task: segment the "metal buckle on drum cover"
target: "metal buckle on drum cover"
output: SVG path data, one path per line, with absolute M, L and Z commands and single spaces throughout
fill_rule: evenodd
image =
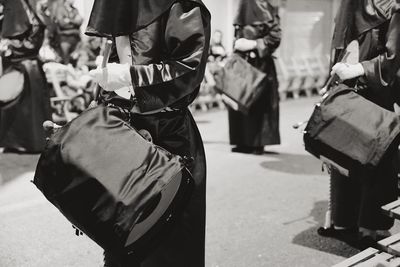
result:
M 340 174 L 344 176 L 349 177 L 349 170 L 348 170 L 331 160 L 321 155 L 320 158 L 320 160 L 330 168 L 332 168 L 339 172 Z

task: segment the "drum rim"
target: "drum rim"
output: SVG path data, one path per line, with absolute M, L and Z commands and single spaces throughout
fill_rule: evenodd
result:
M 15 88 L 18 88 L 17 93 L 12 94 L 8 94 L 12 96 L 7 99 L 1 99 L 1 97 L 0 98 L 0 104 L 6 104 L 11 102 L 17 99 L 22 93 L 24 88 L 25 78 L 24 74 L 23 72 L 16 69 L 13 69 L 9 71 L 0 76 L 0 82 L 2 78 L 8 75 L 13 75 L 17 74 L 18 75 L 17 79 L 22 79 L 22 81 L 19 85 L 21 86 L 17 87 L 14 85 L 16 85 L 15 83 L 11 85 Z M 1 96 L 1 92 L 0 95 Z
M 125 247 L 131 245 L 138 241 L 140 238 L 150 231 L 153 226 L 157 224 L 157 223 L 163 216 L 166 212 L 173 202 L 175 198 L 178 193 L 179 189 L 184 181 L 184 177 L 181 171 L 180 173 L 179 171 L 163 189 L 160 193 L 161 195 L 158 203 L 156 207 L 147 218 L 140 222 L 136 224 L 132 227 L 125 243 Z

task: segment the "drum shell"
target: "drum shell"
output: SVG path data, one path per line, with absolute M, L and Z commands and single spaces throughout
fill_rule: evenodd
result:
M 101 105 L 85 112 L 65 126 L 57 130 L 49 139 L 45 150 L 41 155 L 34 178 L 34 183 L 47 199 L 61 211 L 67 219 L 107 251 L 113 251 L 117 253 L 142 255 L 149 247 L 153 246 L 168 227 L 179 214 L 190 195 L 192 184 L 192 178 L 182 159 L 147 141 L 123 119 L 123 114 L 116 108 Z M 142 211 L 159 199 L 164 190 L 173 179 L 182 179 L 181 185 L 174 200 L 157 223 L 134 244 L 127 245 L 127 238 L 137 222 Z
M 385 109 L 361 96 L 355 90 L 344 85 L 339 85 L 330 92 L 328 97 L 316 106 L 305 129 L 304 140 L 306 150 L 318 158 L 326 158 L 344 168 L 350 171 L 373 170 L 377 167 L 385 156 L 395 151 L 399 144 L 400 124 L 400 118 L 393 112 Z
M 21 71 L 14 69 L 10 68 L 6 70 L 6 72 L 1 76 L 0 77 L 0 104 L 3 104 L 8 103 L 18 98 L 18 97 L 23 91 L 25 78 L 23 73 Z

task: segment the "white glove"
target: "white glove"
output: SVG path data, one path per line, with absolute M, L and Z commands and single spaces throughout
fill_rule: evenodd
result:
M 331 75 L 337 74 L 342 81 L 347 80 L 362 76 L 366 73 L 361 63 L 353 64 L 342 63 L 338 63 L 333 66 L 331 73 Z
M 241 38 L 237 40 L 236 40 L 234 44 L 234 50 L 239 50 L 237 51 L 245 52 L 253 50 L 257 48 L 257 41 L 253 40 L 245 39 L 246 38 Z
M 106 68 L 98 68 L 89 72 L 89 75 L 94 78 L 92 79 L 96 82 L 106 91 L 114 91 L 126 87 L 132 86 L 130 71 L 130 64 L 125 64 L 109 63 Z

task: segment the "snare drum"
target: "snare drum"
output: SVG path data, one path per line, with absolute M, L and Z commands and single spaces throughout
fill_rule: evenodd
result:
M 42 154 L 37 167 L 34 183 L 50 202 L 58 208 L 68 220 L 107 251 L 111 251 L 117 254 L 133 254 L 140 257 L 150 250 L 168 230 L 170 225 L 180 213 L 191 194 L 193 179 L 186 167 L 185 159 L 172 154 L 150 142 L 124 120 L 124 113 L 117 107 L 102 104 L 84 112 L 66 125 L 56 130 L 49 139 L 45 150 Z
M 317 104 L 311 116 L 305 129 L 304 135 L 305 149 L 313 155 L 340 170 L 342 174 L 348 173 L 352 171 L 367 170 L 373 170 L 379 165 L 384 157 L 396 151 L 400 141 L 400 117 L 393 112 L 385 109 L 358 94 L 354 88 L 341 84 L 331 90 L 321 103 Z
M 216 72 L 215 76 L 216 84 L 215 90 L 219 93 L 225 96 L 225 103 L 229 106 L 240 111 L 245 114 L 247 114 L 252 106 L 262 94 L 268 83 L 267 75 L 254 67 L 239 55 L 233 54 L 227 61 L 225 65 L 221 70 Z
M 0 103 L 6 103 L 10 102 L 14 100 L 22 93 L 24 84 L 24 75 L 20 71 L 14 70 L 10 70 L 0 77 Z

